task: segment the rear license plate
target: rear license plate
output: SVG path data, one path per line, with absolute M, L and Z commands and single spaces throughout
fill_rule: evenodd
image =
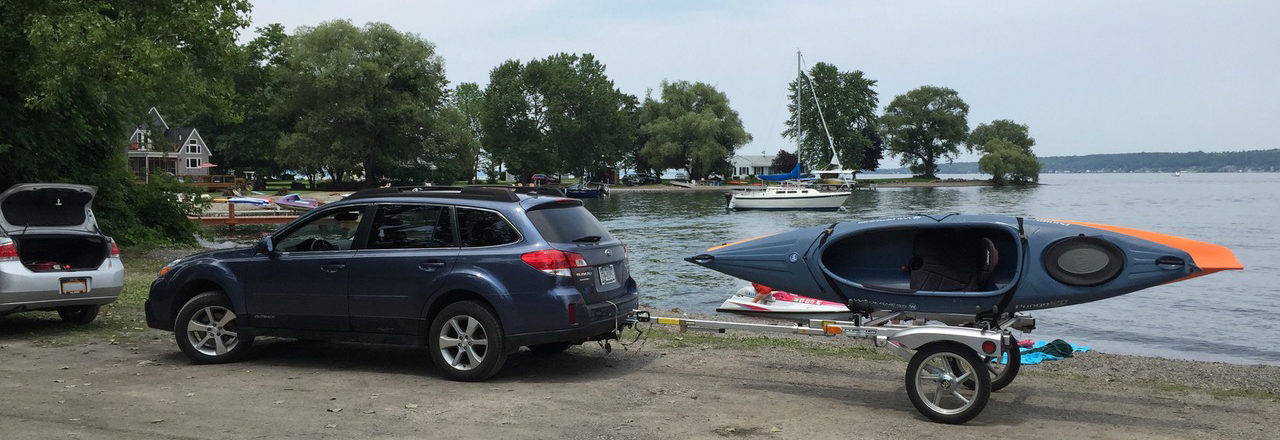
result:
M 616 282 L 616 276 L 615 269 L 613 265 L 607 265 L 599 268 L 599 277 L 601 285 L 610 284 Z
M 89 279 L 85 278 L 77 278 L 73 279 L 61 279 L 61 294 L 77 294 L 89 292 Z

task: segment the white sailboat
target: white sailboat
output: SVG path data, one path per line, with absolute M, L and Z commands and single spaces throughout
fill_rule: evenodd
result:
M 848 191 L 823 191 L 794 184 L 800 177 L 800 164 L 788 174 L 758 176 L 761 180 L 772 181 L 781 181 L 781 185 L 766 187 L 762 189 L 737 192 L 728 197 L 728 209 L 733 210 L 836 210 L 840 209 L 852 193 Z M 843 170 L 836 151 L 816 94 L 813 90 L 812 80 L 803 72 L 801 56 L 797 51 L 797 66 L 800 76 L 809 82 L 812 95 L 832 152 L 832 160 L 833 170 L 812 172 L 820 178 L 825 174 L 832 174 L 843 181 L 851 188 L 853 180 L 840 178 L 844 175 L 852 176 L 857 170 Z M 796 97 L 797 113 L 801 110 L 798 92 Z M 797 135 L 797 148 L 801 138 Z
M 852 193 L 848 191 L 841 191 L 827 192 L 805 187 L 795 186 L 770 186 L 762 190 L 748 191 L 733 194 L 728 203 L 728 208 L 732 210 L 825 210 L 832 211 L 840 209 Z

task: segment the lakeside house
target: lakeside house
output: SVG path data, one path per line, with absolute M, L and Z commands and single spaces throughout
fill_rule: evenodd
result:
M 180 178 L 187 176 L 208 176 L 210 168 L 216 166 L 209 162 L 210 150 L 196 128 L 192 127 L 169 127 L 156 108 L 152 106 L 148 113 L 152 121 L 135 126 L 129 135 L 126 153 L 131 171 L 141 179 L 146 180 L 151 172 L 158 170 L 169 173 Z
M 211 174 L 210 169 L 218 166 L 209 161 L 212 152 L 195 127 L 170 127 L 155 107 L 151 107 L 147 114 L 151 120 L 134 127 L 129 134 L 127 145 L 125 149 L 129 167 L 139 181 L 145 182 L 149 181 L 151 173 L 158 171 L 168 173 L 189 184 L 208 189 L 229 189 L 239 187 L 245 183 L 243 179 L 231 175 Z
M 746 178 L 752 176 L 770 174 L 772 173 L 772 162 L 775 156 L 765 155 L 734 155 L 731 159 L 735 177 L 742 178 Z

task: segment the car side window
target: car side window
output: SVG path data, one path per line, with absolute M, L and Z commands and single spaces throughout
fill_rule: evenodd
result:
M 515 229 L 502 215 L 493 211 L 464 208 L 458 207 L 457 212 L 458 223 L 461 234 L 463 247 L 475 247 L 494 246 L 518 242 L 522 238 Z
M 281 236 L 276 238 L 276 248 L 288 252 L 299 252 L 349 250 L 353 247 L 355 237 L 365 210 L 365 206 L 350 206 L 327 212 L 312 219 L 301 226 Z
M 367 248 L 373 249 L 404 249 L 454 247 L 452 222 L 452 218 L 447 207 L 432 205 L 380 205 L 374 219 Z

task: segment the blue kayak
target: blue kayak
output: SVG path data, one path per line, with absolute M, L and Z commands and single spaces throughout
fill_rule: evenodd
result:
M 1100 224 L 1048 219 L 1026 219 L 1006 216 L 953 214 L 838 223 L 823 227 L 813 227 L 716 246 L 685 260 L 723 273 L 780 290 L 824 300 L 841 302 L 856 310 L 911 311 L 929 313 L 1003 313 L 1058 307 L 1094 301 L 1222 270 L 1243 269 L 1229 249 L 1221 246 L 1153 232 Z

